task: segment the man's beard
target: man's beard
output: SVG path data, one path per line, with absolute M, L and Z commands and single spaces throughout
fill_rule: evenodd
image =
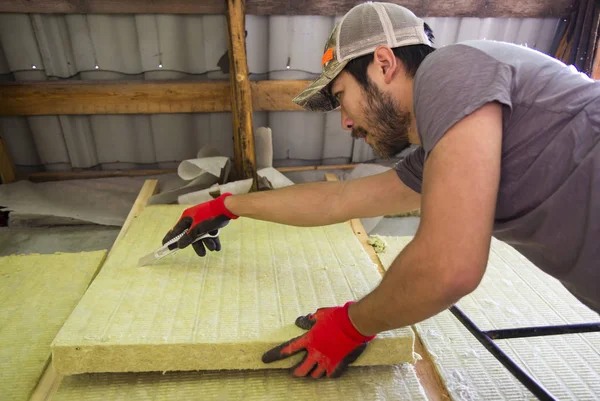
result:
M 366 126 L 369 127 L 369 131 L 357 126 L 352 129 L 352 137 L 356 139 L 366 137 L 368 133 L 370 145 L 380 157 L 388 159 L 410 146 L 408 135 L 411 125 L 411 116 L 409 112 L 402 110 L 399 103 L 388 94 L 381 91 L 373 82 L 369 80 L 367 88 L 364 88 L 365 96 L 365 103 L 362 110 L 365 120 Z

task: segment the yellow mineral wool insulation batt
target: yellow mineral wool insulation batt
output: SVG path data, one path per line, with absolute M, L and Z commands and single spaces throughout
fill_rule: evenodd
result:
M 378 252 L 377 255 L 383 266 L 386 271 L 393 262 L 399 253 L 413 238 L 412 236 L 378 236 L 386 245 L 385 249 L 381 252 Z
M 0 399 L 13 401 L 28 400 L 40 377 L 51 355 L 50 344 L 78 302 L 106 256 L 106 250 L 93 252 L 69 253 L 46 255 L 33 254 L 29 255 L 0 257 Z
M 494 239 L 485 276 L 477 290 L 462 299 L 457 305 L 483 330 L 596 322 L 600 317 L 576 299 L 555 279 L 545 274 L 509 245 Z M 485 349 L 449 311 L 445 311 L 415 326 L 454 400 L 490 399 L 501 400 L 537 399 Z M 557 399 L 584 400 L 596 400 L 600 391 L 600 332 L 503 340 L 495 340 L 496 344 L 521 367 L 538 381 Z M 389 249 L 394 248 L 393 254 L 399 254 L 403 241 L 385 237 Z
M 339 305 L 366 295 L 382 279 L 348 223 L 316 228 L 300 228 L 242 218 L 230 222 L 221 232 L 222 251 L 200 258 L 190 248 L 179 251 L 149 266 L 137 267 L 138 259 L 159 246 L 164 235 L 178 219 L 184 206 L 149 206 L 142 211 L 121 241 L 112 251 L 102 270 L 53 343 L 54 365 L 59 373 L 118 372 L 234 369 L 288 368 L 298 362 L 302 354 L 271 364 L 263 364 L 260 357 L 267 350 L 305 332 L 293 324 L 296 318 L 322 307 Z M 413 350 L 414 334 L 409 327 L 380 334 L 354 364 L 359 365 L 382 365 L 414 361 Z
M 66 377 L 52 401 L 118 401 L 122 400 L 133 401 L 223 401 L 227 400 L 262 401 L 362 401 L 367 400 L 390 401 L 426 401 L 427 399 L 413 368 L 409 363 L 391 366 L 359 367 L 350 368 L 341 378 L 316 380 L 308 378 L 292 378 L 287 370 L 217 371 L 154 373 L 113 373 L 76 375 Z

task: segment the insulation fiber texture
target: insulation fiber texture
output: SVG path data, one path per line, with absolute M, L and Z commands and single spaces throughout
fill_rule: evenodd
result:
M 389 401 L 394 400 L 413 401 L 427 401 L 426 397 L 413 368 L 409 363 L 390 366 L 357 367 L 349 369 L 341 378 L 316 380 L 309 378 L 294 378 L 286 371 L 277 370 L 213 371 L 154 373 L 118 373 L 90 374 L 67 376 L 52 401 L 90 401 L 94 400 L 113 401 L 127 400 L 132 401 L 224 401 L 228 400 L 261 401 L 362 401 L 366 400 Z
M 562 286 L 559 281 L 541 271 L 511 246 L 493 239 L 487 269 L 480 286 L 471 294 L 463 298 L 457 305 L 483 330 L 570 324 L 600 321 L 600 317 L 579 301 Z M 415 326 L 454 400 L 536 400 L 537 398 L 515 379 L 468 331 L 449 311 L 445 311 Z M 494 341 L 503 351 L 557 399 L 566 400 L 597 400 L 600 393 L 600 333 L 590 333 L 498 340 Z M 400 251 L 405 241 L 391 237 L 384 237 L 392 254 Z
M 28 400 L 40 377 L 51 355 L 50 344 L 78 302 L 106 256 L 106 250 L 93 252 L 14 256 L 0 257 L 0 399 L 13 401 Z
M 145 208 L 118 245 L 113 249 L 104 267 L 52 344 L 54 364 L 59 373 L 69 374 L 103 372 L 177 371 L 195 370 L 287 368 L 298 362 L 303 354 L 271 364 L 262 364 L 261 355 L 269 349 L 305 332 L 293 324 L 297 317 L 314 311 L 320 307 L 333 306 L 361 298 L 377 285 L 381 277 L 348 224 L 311 228 L 300 228 L 242 218 L 230 222 L 221 232 L 222 251 L 199 258 L 190 247 L 166 257 L 149 266 L 137 267 L 138 259 L 159 246 L 162 238 L 177 220 L 185 206 L 156 206 Z M 354 365 L 383 365 L 414 361 L 413 348 L 414 334 L 410 327 L 382 333 L 371 344 Z

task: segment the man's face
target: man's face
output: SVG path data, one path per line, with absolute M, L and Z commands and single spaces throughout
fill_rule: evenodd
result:
M 344 71 L 337 76 L 331 88 L 331 93 L 338 98 L 342 117 L 342 125 L 344 129 L 351 130 L 352 138 L 364 138 L 365 142 L 370 145 L 379 156 L 385 158 L 390 158 L 410 146 L 408 135 L 411 125 L 411 115 L 392 95 L 381 90 L 370 79 L 367 89 L 363 88 L 352 75 Z

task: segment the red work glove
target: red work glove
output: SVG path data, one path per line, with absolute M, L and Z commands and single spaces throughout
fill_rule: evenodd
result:
M 220 241 L 218 237 L 212 238 L 206 238 L 200 241 L 194 242 L 196 238 L 207 233 L 213 233 L 218 229 L 227 225 L 231 219 L 237 219 L 238 217 L 230 212 L 225 206 L 224 201 L 227 196 L 231 196 L 231 193 L 225 193 L 215 199 L 196 205 L 185 210 L 176 224 L 166 235 L 162 241 L 163 245 L 187 229 L 187 233 L 183 235 L 173 247 L 184 248 L 192 244 L 195 251 L 201 257 L 206 255 L 205 245 L 210 251 L 221 251 L 221 246 Z
M 319 378 L 325 376 L 332 378 L 339 377 L 362 353 L 366 349 L 367 345 L 375 336 L 365 337 L 357 331 L 350 320 L 348 314 L 348 307 L 354 302 L 348 302 L 342 307 L 320 308 L 313 314 L 299 317 L 295 322 L 298 327 L 309 330 L 306 334 L 293 339 L 270 350 L 263 355 L 262 360 L 265 364 L 284 359 L 303 351 L 308 352 L 299 364 L 292 368 L 294 376 L 310 376 L 314 378 Z

